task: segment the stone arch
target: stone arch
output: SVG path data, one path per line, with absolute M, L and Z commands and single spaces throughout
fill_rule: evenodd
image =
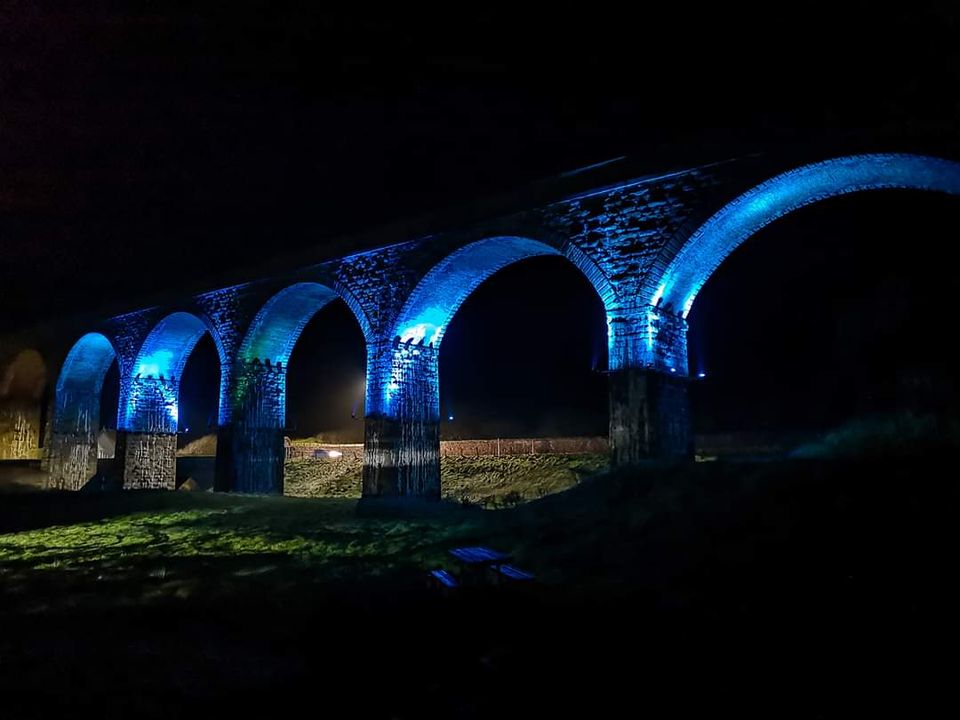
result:
M 579 248 L 570 244 L 561 249 L 539 240 L 514 235 L 498 235 L 472 242 L 449 254 L 428 271 L 416 286 L 402 309 L 394 326 L 393 336 L 403 343 L 430 345 L 438 348 L 446 330 L 457 310 L 479 285 L 500 270 L 518 261 L 539 256 L 564 256 L 580 269 L 597 292 L 608 311 L 616 304 L 617 297 L 612 285 L 588 256 Z
M 464 245 L 437 262 L 420 280 L 399 312 L 389 335 L 368 346 L 366 416 L 363 485 L 364 496 L 393 495 L 411 495 L 437 499 L 440 495 L 439 425 L 439 349 L 447 327 L 461 305 L 480 284 L 500 270 L 524 259 L 541 256 L 564 256 L 581 270 L 597 292 L 609 315 L 616 310 L 617 298 L 611 283 L 583 251 L 569 243 L 561 246 L 524 236 L 497 234 Z
M 223 345 L 215 329 L 198 316 L 187 312 L 179 311 L 170 314 L 159 320 L 144 340 L 131 366 L 122 375 L 119 429 L 126 430 L 175 433 L 177 429 L 179 381 L 189 356 L 204 333 L 210 333 L 217 350 L 221 365 L 221 378 L 226 355 Z M 224 399 L 222 387 L 220 397 L 221 413 Z
M 369 323 L 353 297 L 341 289 L 314 282 L 299 282 L 282 289 L 265 302 L 247 329 L 238 351 L 230 394 L 230 422 L 221 427 L 218 437 L 218 489 L 244 492 L 283 493 L 284 455 L 283 433 L 286 419 L 286 374 L 293 349 L 309 319 L 335 299 L 343 299 L 354 314 L 366 340 L 370 337 Z
M 18 352 L 6 365 L 0 378 L 0 459 L 29 459 L 38 456 L 40 446 L 43 396 L 46 385 L 47 366 L 43 356 L 35 349 L 27 348 Z
M 71 347 L 57 379 L 54 424 L 54 433 L 69 433 L 90 430 L 96 432 L 99 428 L 99 405 L 104 379 L 117 354 L 110 340 L 100 333 L 88 333 L 83 336 Z
M 658 282 L 650 283 L 652 293 L 645 301 L 686 317 L 699 291 L 723 260 L 753 234 L 779 218 L 804 206 L 829 198 L 860 191 L 887 189 L 927 190 L 960 195 L 960 163 L 933 157 L 908 154 L 867 154 L 836 158 L 803 166 L 780 174 L 750 189 L 726 204 L 693 232 L 669 263 Z
M 277 376 L 278 392 L 275 423 L 281 429 L 285 420 L 286 396 L 285 388 L 286 370 L 294 347 L 307 323 L 325 306 L 338 299 L 343 299 L 356 317 L 365 338 L 369 338 L 369 325 L 363 312 L 341 292 L 325 285 L 313 282 L 300 282 L 286 287 L 275 294 L 264 304 L 255 317 L 241 342 L 237 358 L 238 370 L 236 386 L 239 397 L 232 398 L 236 404 L 243 405 L 243 395 L 249 384 L 249 372 L 244 371 L 244 365 L 261 363 L 266 367 L 271 367 Z
M 302 331 L 311 318 L 329 303 L 337 299 L 344 299 L 358 320 L 365 337 L 369 336 L 369 327 L 362 313 L 358 314 L 356 304 L 348 301 L 336 290 L 320 283 L 300 282 L 289 286 L 273 295 L 261 308 L 250 325 L 241 343 L 238 356 L 241 361 L 266 360 L 286 364 Z
M 111 341 L 101 333 L 91 332 L 80 337 L 69 351 L 58 376 L 55 392 L 54 413 L 49 454 L 50 484 L 55 488 L 76 490 L 84 486 L 97 471 L 97 436 L 100 425 L 100 400 L 104 379 L 117 354 Z
M 180 380 L 189 356 L 205 333 L 210 333 L 218 353 L 221 379 L 219 397 L 221 416 L 224 404 L 224 367 L 226 355 L 222 339 L 207 318 L 178 310 L 167 315 L 157 322 L 142 343 L 132 363 L 122 370 L 116 460 L 122 475 L 124 488 L 146 488 L 173 489 L 175 485 Z

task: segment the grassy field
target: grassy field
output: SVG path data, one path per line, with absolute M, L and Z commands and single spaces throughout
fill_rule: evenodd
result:
M 554 454 L 533 455 L 461 457 L 445 457 L 441 459 L 441 481 L 443 497 L 448 500 L 490 508 L 507 507 L 571 488 L 583 480 L 606 469 L 609 460 L 605 454 L 566 455 Z M 285 469 L 285 495 L 297 497 L 327 497 L 360 498 L 362 462 L 358 458 L 351 460 L 299 460 L 287 462 Z
M 574 487 L 510 509 L 486 510 L 471 504 L 364 503 L 357 500 L 239 497 L 203 493 L 23 494 L 0 497 L 0 692 L 3 718 L 75 716 L 158 718 L 275 716 L 309 709 L 322 715 L 382 718 L 552 716 L 618 717 L 626 707 L 657 717 L 708 711 L 747 717 L 850 717 L 876 706 L 895 712 L 900 691 L 910 704 L 900 711 L 916 717 L 950 675 L 936 648 L 953 643 L 957 597 L 951 570 L 960 535 L 956 521 L 960 494 L 942 459 L 875 462 L 804 461 L 758 464 L 653 465 L 630 472 L 590 474 Z M 461 571 L 447 551 L 461 544 L 485 544 L 512 554 L 517 564 L 538 576 L 530 586 L 475 585 L 450 594 L 428 586 L 425 573 L 436 566 Z

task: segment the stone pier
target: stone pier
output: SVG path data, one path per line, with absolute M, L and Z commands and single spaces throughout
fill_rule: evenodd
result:
M 688 394 L 686 322 L 680 315 L 652 306 L 622 311 L 611 318 L 609 324 L 610 367 L 609 378 L 609 417 L 611 460 L 615 466 L 634 464 L 646 459 L 679 459 L 692 458 L 694 453 L 692 426 Z
M 124 489 L 176 489 L 176 473 L 177 423 L 179 384 L 177 379 L 147 376 L 134 378 L 122 384 L 121 404 L 125 409 L 122 426 L 117 433 L 115 465 Z
M 255 359 L 251 361 L 239 361 L 233 374 L 233 385 L 228 398 L 232 404 L 231 421 L 218 429 L 216 489 L 245 493 L 282 494 L 285 455 L 284 440 L 286 368 L 281 364 L 272 364 Z
M 440 498 L 439 393 L 438 350 L 431 346 L 396 341 L 372 347 L 368 362 L 367 411 L 365 426 L 363 481 L 362 489 L 364 497 L 397 496 L 417 496 L 435 499 Z

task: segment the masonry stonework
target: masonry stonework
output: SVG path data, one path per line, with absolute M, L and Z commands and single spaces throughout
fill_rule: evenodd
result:
M 363 494 L 368 497 L 395 496 L 420 496 L 438 500 L 440 494 L 439 409 L 439 350 L 433 347 L 396 340 L 377 347 L 369 361 L 373 363 L 373 383 L 368 379 L 368 408 L 366 416 L 363 479 Z
M 565 237 L 595 262 L 605 276 L 616 288 L 619 304 L 625 307 L 634 305 L 644 279 L 663 246 L 694 212 L 698 202 L 717 181 L 715 174 L 709 169 L 697 168 L 663 177 L 639 180 L 581 194 L 554 203 L 536 213 L 545 225 Z
M 40 421 L 41 407 L 37 400 L 13 398 L 0 401 L 0 458 L 22 460 L 39 458 Z
M 95 433 L 88 430 L 72 433 L 56 433 L 52 435 L 47 451 L 48 487 L 61 490 L 81 490 L 97 472 L 98 454 Z
M 580 269 L 598 293 L 607 314 L 610 382 L 610 445 L 613 462 L 627 465 L 648 458 L 683 458 L 692 455 L 687 377 L 686 317 L 697 291 L 721 261 L 757 229 L 805 204 L 852 191 L 897 187 L 960 193 L 960 163 L 917 155 L 856 155 L 799 166 L 776 158 L 731 160 L 653 176 L 611 177 L 603 170 L 567 174 L 502 202 L 485 203 L 453 220 L 436 215 L 429 223 L 411 224 L 330 242 L 351 254 L 296 263 L 268 276 L 91 323 L 68 319 L 43 329 L 0 337 L 0 458 L 36 456 L 43 436 L 52 487 L 81 488 L 95 470 L 100 390 L 107 364 L 115 358 L 120 370 L 117 461 L 127 488 L 172 488 L 174 483 L 180 373 L 194 345 L 205 331 L 213 337 L 221 362 L 217 489 L 244 492 L 282 493 L 286 359 L 303 325 L 325 303 L 340 296 L 356 316 L 368 346 L 363 491 L 366 496 L 439 496 L 439 348 L 445 326 L 462 301 L 480 282 L 508 264 L 539 255 L 564 256 Z M 42 429 L 41 395 L 11 395 L 11 359 L 26 347 L 37 347 L 46 357 L 67 358 L 59 372 L 52 422 Z M 266 356 L 245 355 L 242 347 L 255 329 L 272 350 Z M 264 312 L 272 299 L 296 287 L 291 304 L 276 317 Z
M 234 383 L 228 395 L 232 406 L 230 422 L 221 426 L 218 432 L 216 483 L 217 489 L 248 493 L 283 494 L 284 438 L 284 393 L 286 367 L 256 359 L 248 362 L 238 362 L 233 374 Z
M 171 489 L 175 488 L 176 465 L 177 400 L 179 393 L 179 378 L 147 377 L 133 377 L 129 384 L 127 403 L 127 419 L 125 427 L 118 431 L 115 456 L 116 465 L 122 474 L 123 489 Z
M 41 421 L 43 412 L 42 400 L 47 378 L 46 362 L 42 354 L 25 343 L 0 343 L 0 459 L 27 460 L 39 458 L 39 447 L 42 434 Z
M 157 489 L 174 490 L 176 485 L 176 435 L 171 433 L 126 431 L 117 433 L 117 438 L 115 460 L 122 475 L 124 489 Z

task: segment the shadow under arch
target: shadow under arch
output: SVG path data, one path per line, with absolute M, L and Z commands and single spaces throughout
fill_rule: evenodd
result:
M 100 425 L 100 399 L 105 377 L 111 365 L 118 356 L 110 340 L 102 334 L 93 332 L 84 335 L 72 346 L 60 371 L 56 385 L 51 441 L 48 457 L 51 486 L 60 489 L 80 490 L 97 471 L 97 436 Z
M 240 344 L 227 401 L 229 405 L 218 436 L 216 489 L 240 492 L 282 494 L 285 455 L 284 430 L 286 423 L 286 382 L 290 356 L 306 325 L 320 310 L 335 300 L 342 299 L 351 310 L 367 341 L 370 336 L 370 327 L 365 316 L 349 294 L 317 282 L 299 282 L 278 291 L 258 311 Z

